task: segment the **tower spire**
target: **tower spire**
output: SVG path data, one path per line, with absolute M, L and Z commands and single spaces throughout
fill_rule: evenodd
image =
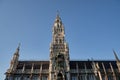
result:
M 52 34 L 53 32 L 53 36 L 52 40 L 53 38 L 53 43 L 58 43 L 56 42 L 60 43 L 58 42 L 64 42 L 65 40 L 64 36 L 65 36 L 64 24 L 63 26 L 62 21 L 58 13 L 57 14 L 55 21 L 53 25 Z

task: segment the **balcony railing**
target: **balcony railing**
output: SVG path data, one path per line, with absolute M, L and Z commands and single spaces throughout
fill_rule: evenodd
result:
M 30 69 L 25 69 L 24 71 L 21 69 L 17 69 L 16 72 L 18 74 L 25 73 L 29 74 L 33 73 L 37 74 L 42 73 L 49 73 L 49 70 L 47 69 L 43 69 L 41 72 L 40 69 L 34 69 L 33 71 Z
M 73 73 L 93 73 L 95 71 L 92 69 L 78 69 L 80 70 L 75 69 L 71 69 L 70 72 Z

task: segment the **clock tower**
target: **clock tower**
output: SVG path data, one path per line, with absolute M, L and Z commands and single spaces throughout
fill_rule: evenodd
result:
M 65 40 L 65 32 L 64 27 L 61 20 L 60 16 L 57 14 L 55 21 L 53 25 L 52 34 L 52 41 L 50 45 L 50 57 L 49 72 L 49 80 L 70 80 L 70 73 L 69 58 L 69 49 L 68 45 Z

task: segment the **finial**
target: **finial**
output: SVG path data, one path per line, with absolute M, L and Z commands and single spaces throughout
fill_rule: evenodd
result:
M 20 47 L 21 43 L 20 44 L 19 42 L 18 47 Z
M 57 10 L 57 15 L 59 15 L 59 10 Z
M 18 46 L 17 50 L 21 49 L 20 48 L 21 43 L 19 43 Z
M 115 51 L 114 50 L 113 48 L 113 52 L 115 57 L 118 62 L 119 60 L 119 59 Z
M 59 14 L 60 16 L 59 10 L 57 10 L 57 19 L 60 19 Z
M 60 21 L 61 22 L 60 14 L 58 10 L 57 9 L 57 13 L 55 21 Z

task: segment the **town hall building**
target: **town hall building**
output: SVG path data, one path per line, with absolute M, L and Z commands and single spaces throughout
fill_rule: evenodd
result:
M 32 61 L 34 60 L 28 61 L 23 61 L 19 60 L 20 52 L 19 54 L 20 47 L 19 45 L 15 52 L 12 59 L 11 60 L 10 66 L 8 70 L 7 70 L 5 74 L 6 76 L 5 80 L 120 80 L 120 61 L 115 51 L 113 51 L 114 54 L 116 59 L 114 60 L 77 60 L 76 61 L 70 60 L 69 52 L 69 48 L 68 44 L 65 39 L 65 31 L 64 26 L 61 19 L 59 15 L 57 15 L 53 25 L 52 32 L 52 40 L 50 46 L 49 60 L 47 61 Z

